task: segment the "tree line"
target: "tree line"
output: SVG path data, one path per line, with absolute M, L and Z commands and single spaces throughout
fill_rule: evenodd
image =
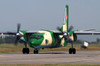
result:
M 9 44 L 15 43 L 15 36 L 0 36 L 0 44 L 6 44 L 4 43 Z

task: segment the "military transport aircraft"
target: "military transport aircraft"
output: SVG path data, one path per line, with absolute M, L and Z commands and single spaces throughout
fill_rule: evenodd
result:
M 29 54 L 30 51 L 28 47 L 27 49 L 27 45 L 28 43 L 30 47 L 34 48 L 34 54 L 38 54 L 39 49 L 50 48 L 56 48 L 64 46 L 64 47 L 67 46 L 68 43 L 71 43 L 71 47 L 72 46 L 69 50 L 69 54 L 76 54 L 76 50 L 73 46 L 73 42 L 77 40 L 77 35 L 100 35 L 100 32 L 92 32 L 91 30 L 91 33 L 88 29 L 88 31 L 75 31 L 71 30 L 73 29 L 73 26 L 70 26 L 70 28 L 68 23 L 69 15 L 69 8 L 67 4 L 66 7 L 66 15 L 65 19 L 66 17 L 65 21 L 66 20 L 65 24 L 61 27 L 57 27 L 57 29 L 58 31 L 43 30 L 37 32 L 31 31 L 20 30 L 20 24 L 17 25 L 17 33 L 15 32 L 10 32 L 2 33 L 0 34 L 15 35 L 16 37 L 15 43 L 18 44 L 16 43 L 20 40 L 24 42 L 25 48 L 23 48 L 22 53 L 25 54 Z

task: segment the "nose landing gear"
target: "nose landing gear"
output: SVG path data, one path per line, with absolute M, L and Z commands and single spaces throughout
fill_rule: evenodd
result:
M 34 54 L 38 54 L 38 49 L 35 49 L 34 52 Z

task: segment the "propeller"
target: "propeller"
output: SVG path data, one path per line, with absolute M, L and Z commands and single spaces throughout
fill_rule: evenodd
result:
M 17 45 L 17 43 L 20 39 L 22 36 L 20 33 L 20 28 L 21 24 L 17 24 L 17 30 L 15 42 L 15 45 Z
M 65 41 L 68 41 L 70 36 L 69 33 L 73 28 L 73 26 L 70 26 L 68 30 L 69 31 L 62 31 L 62 30 L 58 25 L 57 30 L 59 31 L 63 34 L 63 38 L 62 36 L 61 40 L 64 38 Z

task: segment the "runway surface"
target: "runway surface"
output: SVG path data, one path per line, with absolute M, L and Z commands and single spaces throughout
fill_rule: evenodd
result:
M 32 54 L 0 54 L 0 64 L 100 64 L 100 51 L 77 51 L 77 54 L 68 54 L 68 52 L 50 52 L 46 53 Z

